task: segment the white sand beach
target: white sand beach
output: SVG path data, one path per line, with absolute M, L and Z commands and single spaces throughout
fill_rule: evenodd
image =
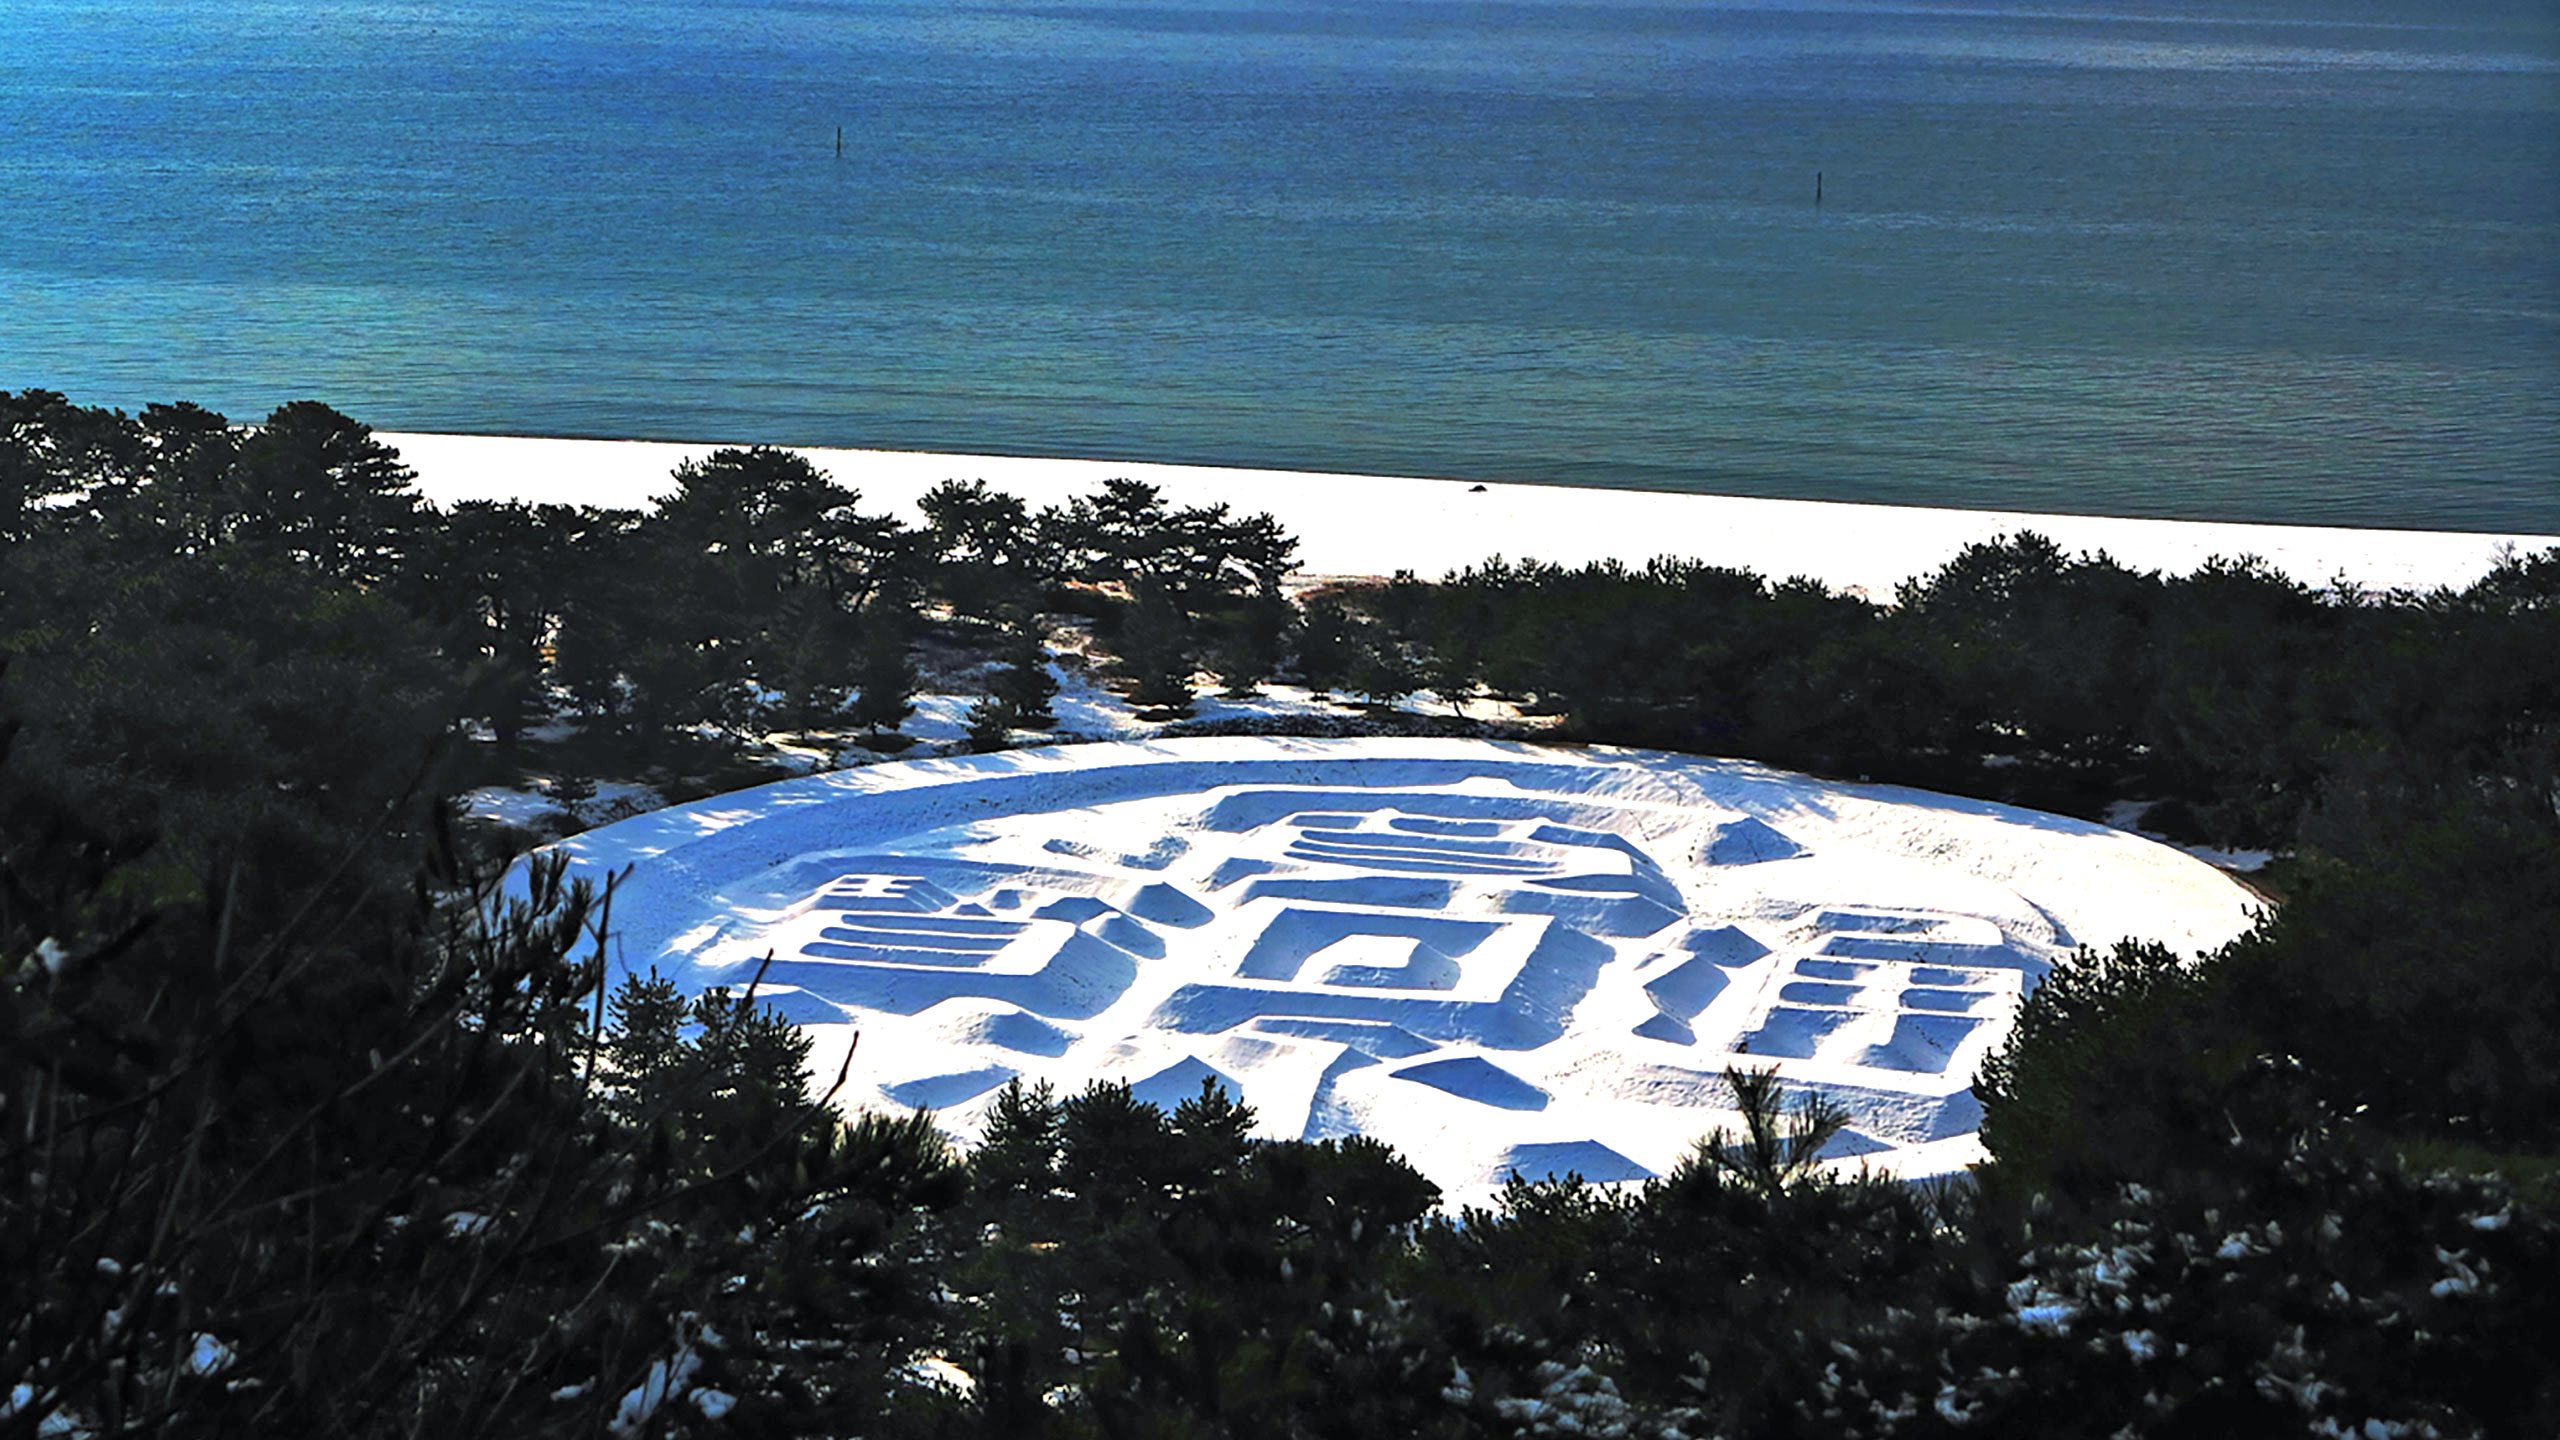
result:
M 793 447 L 862 495 L 866 507 L 920 520 L 914 501 L 941 480 L 978 479 L 1040 507 L 1094 492 L 1107 478 L 1128 477 L 1154 484 L 1179 507 L 1225 503 L 1243 512 L 1269 511 L 1299 540 L 1300 571 L 1308 575 L 1383 576 L 1404 568 L 1430 579 L 1496 555 L 1569 564 L 1672 555 L 1757 571 L 1772 578 L 1804 576 L 1887 600 L 1898 583 L 1937 568 L 1967 544 L 2026 529 L 2045 534 L 2071 552 L 2103 552 L 2133 567 L 2184 574 L 2212 557 L 2256 556 L 2305 584 L 2342 581 L 2367 590 L 2459 588 L 2487 573 L 2502 553 L 2560 547 L 2560 536 L 2299 527 L 1921 508 L 1602 489 L 1118 462 Z M 478 498 L 639 508 L 671 488 L 669 474 L 680 461 L 708 455 L 718 445 L 383 432 L 418 474 L 421 491 L 441 505 Z

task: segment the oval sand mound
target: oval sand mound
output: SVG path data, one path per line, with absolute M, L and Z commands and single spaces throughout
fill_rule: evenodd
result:
M 1460 740 L 1229 738 L 1095 745 L 884 765 L 784 782 L 624 821 L 563 843 L 590 879 L 630 867 L 613 900 L 615 963 L 693 988 L 744 984 L 770 952 L 762 995 L 814 1035 L 826 1074 L 860 1031 L 848 1104 L 928 1106 L 967 1136 L 995 1091 L 1016 1077 L 1072 1092 L 1104 1077 L 1168 1106 L 1219 1082 L 1253 1106 L 1271 1137 L 1375 1136 L 1394 1145 L 1455 1199 L 1474 1199 L 1512 1170 L 1623 1180 L 1665 1173 L 1708 1131 L 1735 1123 L 1725 1066 L 1773 1066 L 1790 1087 L 1827 1093 L 1854 1117 L 1830 1154 L 1910 1176 L 1950 1171 L 1979 1158 L 1970 1078 L 2041 974 L 2074 947 L 2145 936 L 2192 953 L 2223 943 L 2250 924 L 2249 893 L 2199 860 L 2097 824 L 1899 788 L 1831 783 L 1729 760 Z

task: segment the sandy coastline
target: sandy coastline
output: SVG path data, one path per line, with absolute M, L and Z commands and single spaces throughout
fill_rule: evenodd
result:
M 1568 563 L 1674 555 L 1748 569 L 1776 578 L 1801 575 L 1887 599 L 1899 582 L 1935 569 L 1968 543 L 2031 529 L 2076 552 L 2104 552 L 2134 567 L 2184 574 L 2211 557 L 2257 556 L 2307 584 L 2342 580 L 2367 589 L 2461 587 L 2484 575 L 2502 553 L 2560 547 L 2560 537 L 2236 524 L 1902 507 L 1826 502 L 1139 463 L 793 447 L 862 495 L 865 506 L 917 521 L 916 498 L 945 479 L 978 479 L 1040 507 L 1094 491 L 1107 479 L 1124 476 L 1156 484 L 1176 506 L 1228 504 L 1243 512 L 1269 511 L 1300 541 L 1300 571 L 1315 575 L 1382 575 L 1407 568 L 1429 579 L 1495 555 Z M 640 507 L 668 489 L 671 469 L 720 447 L 712 444 L 382 433 L 418 473 L 420 490 L 439 505 L 477 498 Z

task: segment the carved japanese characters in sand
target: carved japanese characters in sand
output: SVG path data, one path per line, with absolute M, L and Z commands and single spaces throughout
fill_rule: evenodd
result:
M 855 1102 L 933 1108 L 966 1133 L 994 1091 L 1015 1078 L 1072 1089 L 1107 1077 L 1170 1109 L 1213 1081 L 1254 1107 L 1262 1134 L 1313 1139 L 1366 1133 L 1394 1144 L 1443 1187 L 1462 1194 L 1514 1172 L 1628 1181 L 1663 1172 L 1708 1131 L 1733 1121 L 1726 1066 L 1775 1067 L 1791 1087 L 1824 1092 L 1853 1117 L 1829 1153 L 1921 1174 L 1971 1159 L 1971 1074 L 2049 963 L 2081 940 L 2045 905 L 1982 873 L 2002 817 L 1972 847 L 1915 857 L 1799 777 L 1657 757 L 1556 759 L 1473 742 L 1215 742 L 1216 756 L 1164 758 L 1182 746 L 1084 746 L 1022 772 L 969 761 L 947 767 L 951 822 L 898 829 L 937 782 L 823 802 L 847 812 L 805 852 L 782 854 L 702 904 L 731 912 L 677 933 L 652 962 L 690 984 L 743 984 L 761 965 L 763 998 L 822 1037 L 860 1031 Z M 2235 886 L 2171 854 L 2210 915 L 2208 929 L 2246 923 Z M 2113 833 L 2056 820 L 2007 827 L 2044 844 Z M 1114 783 L 1108 750 L 1149 751 Z M 869 804 L 884 830 L 865 845 L 858 812 Z

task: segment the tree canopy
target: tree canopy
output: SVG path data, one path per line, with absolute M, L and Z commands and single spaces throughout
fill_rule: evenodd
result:
M 682 470 L 655 512 L 421 502 L 396 456 L 344 415 L 297 403 L 250 427 L 186 405 L 125 416 L 36 390 L 0 398 L 0 1294 L 0 1434 L 1127 1436 L 2553 1434 L 2560 1416 L 2545 1337 L 2559 1330 L 2560 976 L 2560 554 L 2514 557 L 2464 591 L 2375 595 L 2306 587 L 2247 560 L 2157 577 L 2021 536 L 1969 549 L 1891 604 L 1681 561 L 1571 568 L 1507 561 L 1288 601 L 1278 527 L 1128 484 L 1040 513 L 977 485 L 944 486 L 910 530 L 786 451 L 726 449 Z M 1743 1121 L 1660 1181 L 1513 1181 L 1495 1206 L 1457 1213 L 1383 1145 L 1271 1136 L 1214 1085 L 1167 1112 L 1116 1086 L 1001 1091 L 979 1144 L 955 1145 L 926 1112 L 837 1111 L 805 1037 L 745 987 L 694 994 L 606 969 L 611 902 L 537 856 L 511 872 L 442 805 L 478 735 L 566 715 L 648 757 L 786 720 L 895 726 L 927 642 L 976 636 L 1016 721 L 1046 701 L 1041 632 L 1058 614 L 1086 617 L 1141 682 L 1187 698 L 1193 665 L 1392 695 L 1423 677 L 1450 703 L 1507 696 L 1583 739 L 1676 744 L 2087 810 L 2129 796 L 2194 836 L 2282 847 L 2269 914 L 2250 935 L 2204 958 L 2137 943 L 2058 966 L 1977 1083 L 1990 1162 L 1959 1183 L 1922 1189 L 1818 1163 L 1833 1117 L 1747 1070 L 1726 1076 Z

